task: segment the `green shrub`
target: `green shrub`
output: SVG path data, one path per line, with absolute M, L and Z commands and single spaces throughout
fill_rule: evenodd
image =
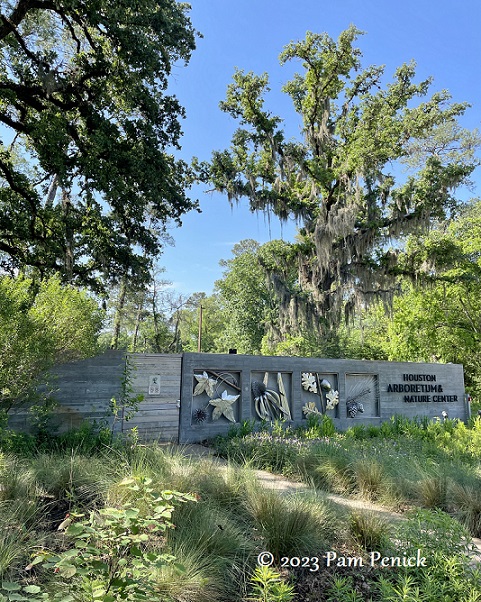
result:
M 309 414 L 307 420 L 306 426 L 301 428 L 300 432 L 305 439 L 319 439 L 333 436 L 335 432 L 335 428 L 333 420 L 328 415 Z
M 88 520 L 75 513 L 61 525 L 65 530 L 65 536 L 73 542 L 74 546 L 60 553 L 40 552 L 26 569 L 30 570 L 38 564 L 42 564 L 46 570 L 53 570 L 61 578 L 67 593 L 82 592 L 86 599 L 100 599 L 104 602 L 115 602 L 127 599 L 133 601 L 155 600 L 158 594 L 155 579 L 155 570 L 166 564 L 175 562 L 175 558 L 164 550 L 158 550 L 164 546 L 164 534 L 173 526 L 171 518 L 175 503 L 195 500 L 191 496 L 172 491 L 154 492 L 149 479 L 126 478 L 122 485 L 135 492 L 141 508 L 126 504 L 121 508 L 104 508 L 90 514 Z

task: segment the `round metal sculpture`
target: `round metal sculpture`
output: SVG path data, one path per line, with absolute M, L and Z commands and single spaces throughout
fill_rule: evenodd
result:
M 200 409 L 196 409 L 193 413 L 193 421 L 199 424 L 202 423 L 206 420 L 207 416 L 207 414 L 205 410 L 201 408 Z

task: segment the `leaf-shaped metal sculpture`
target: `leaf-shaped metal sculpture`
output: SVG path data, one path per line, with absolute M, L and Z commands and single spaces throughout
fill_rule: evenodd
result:
M 206 392 L 209 397 L 214 397 L 214 388 L 216 384 L 216 381 L 210 378 L 206 372 L 204 371 L 202 375 L 193 374 L 198 383 L 194 390 L 193 396 L 196 396 Z
M 214 408 L 212 416 L 212 420 L 218 420 L 222 416 L 223 416 L 232 422 L 236 422 L 233 410 L 232 405 L 239 397 L 239 395 L 228 395 L 227 391 L 224 390 L 221 398 L 213 399 L 209 402 Z
M 304 405 L 302 409 L 305 416 L 307 416 L 310 414 L 317 414 L 321 415 L 314 402 L 309 402 Z
M 326 408 L 327 410 L 331 410 L 335 408 L 335 407 L 339 402 L 339 395 L 338 391 L 336 391 L 330 390 L 326 395 Z
M 285 419 L 292 420 L 291 414 L 287 397 L 281 373 L 278 373 L 277 376 L 279 395 L 281 404 L 281 408 L 284 414 Z
M 317 387 L 317 382 L 316 375 L 315 375 L 311 373 L 302 373 L 301 375 L 301 379 L 302 387 L 306 390 L 313 393 L 317 393 L 318 392 Z

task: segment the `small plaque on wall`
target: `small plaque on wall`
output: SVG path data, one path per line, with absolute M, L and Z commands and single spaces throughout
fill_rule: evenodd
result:
M 150 375 L 149 378 L 149 395 L 159 395 L 160 393 L 160 375 Z

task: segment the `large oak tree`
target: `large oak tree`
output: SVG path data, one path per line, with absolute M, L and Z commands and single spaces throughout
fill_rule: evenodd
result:
M 172 149 L 179 146 L 180 120 L 185 113 L 176 98 L 167 92 L 168 78 L 174 64 L 188 61 L 195 44 L 195 34 L 188 16 L 188 5 L 171 0 L 61 0 L 4 0 L 0 4 L 0 135 L 0 268 L 15 273 L 16 269 L 31 266 L 42 276 L 56 271 L 66 281 L 100 288 L 105 279 L 115 282 L 123 275 L 141 280 L 147 276 L 150 258 L 159 253 L 166 220 L 179 220 L 183 213 L 195 206 L 185 193 L 189 169 L 184 162 L 174 159 Z
M 284 86 L 300 119 L 302 136 L 299 140 L 287 139 L 282 128 L 282 120 L 265 108 L 269 76 L 237 71 L 220 108 L 240 122 L 229 149 L 215 152 L 210 163 L 199 164 L 202 177 L 232 200 L 249 199 L 251 210 L 271 211 L 282 219 L 295 218 L 301 225 L 298 242 L 293 247 L 298 263 L 298 280 L 293 290 L 281 272 L 271 272 L 272 281 L 276 284 L 282 312 L 281 321 L 285 331 L 295 330 L 300 322 L 311 328 L 339 324 L 342 314 L 354 311 L 357 303 L 376 296 L 389 297 L 395 277 L 399 274 L 398 253 L 403 236 L 426 229 L 433 220 L 446 218 L 456 207 L 455 189 L 467 182 L 477 163 L 474 153 L 478 142 L 476 134 L 462 129 L 457 121 L 469 105 L 451 101 L 448 91 L 438 91 L 429 96 L 430 80 L 415 83 L 414 63 L 401 65 L 388 83 L 382 66 L 361 67 L 361 51 L 353 45 L 361 32 L 352 25 L 335 41 L 326 34 L 308 33 L 304 41 L 290 43 L 280 55 L 281 63 L 298 59 L 304 69 Z

